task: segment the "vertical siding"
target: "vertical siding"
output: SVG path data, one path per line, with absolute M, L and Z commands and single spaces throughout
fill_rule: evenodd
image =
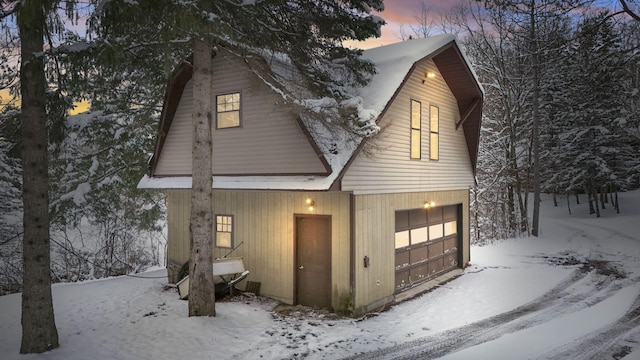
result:
M 213 95 L 241 92 L 241 128 L 215 129 L 215 118 L 212 125 L 213 151 L 213 172 L 218 175 L 240 174 L 309 173 L 325 173 L 326 169 L 307 138 L 298 125 L 292 112 L 282 104 L 282 99 L 272 91 L 260 80 L 250 72 L 243 61 L 222 48 L 219 53 L 212 59 L 214 71 L 212 90 Z M 191 175 L 192 126 L 191 122 L 192 100 L 192 81 L 188 81 L 186 85 L 157 164 L 155 175 Z
M 355 234 L 355 293 L 354 308 L 359 309 L 363 312 L 373 310 L 372 304 L 383 304 L 393 297 L 395 286 L 395 262 L 394 251 L 395 211 L 409 209 L 421 208 L 425 201 L 433 201 L 439 206 L 462 204 L 463 241 L 462 252 L 462 265 L 470 261 L 469 224 L 469 190 L 456 190 L 451 191 L 409 193 L 354 195 L 355 218 L 354 222 Z M 370 260 L 370 267 L 365 268 L 362 260 L 367 255 Z
M 350 305 L 351 294 L 350 285 L 350 194 L 339 192 L 308 192 L 266 191 L 237 191 L 215 190 L 214 195 L 214 213 L 219 214 L 229 214 L 234 216 L 234 244 L 244 243 L 231 256 L 240 256 L 244 258 L 246 268 L 251 271 L 248 280 L 261 282 L 261 294 L 288 303 L 294 303 L 294 264 L 295 260 L 294 253 L 295 240 L 294 235 L 294 214 L 332 215 L 332 306 L 337 309 Z M 190 203 L 190 190 L 168 190 L 169 234 L 168 257 L 170 262 L 183 262 L 188 259 L 189 237 L 188 227 Z M 214 257 L 222 257 L 228 253 L 229 249 L 214 248 Z M 312 198 L 317 206 L 310 212 L 305 202 L 308 197 Z
M 382 133 L 372 140 L 372 145 L 376 146 L 375 155 L 371 156 L 365 152 L 361 152 L 347 171 L 342 181 L 342 189 L 359 194 L 463 189 L 473 185 L 474 181 L 463 128 L 455 129 L 455 124 L 460 118 L 456 100 L 432 60 L 425 60 L 418 65 L 381 120 Z M 419 100 L 422 104 L 422 147 L 420 160 L 410 159 L 410 99 Z M 429 160 L 429 105 L 438 106 L 440 114 L 440 128 L 439 161 Z M 427 71 L 437 74 L 434 78 L 424 78 Z
M 169 240 L 167 244 L 167 255 L 168 263 L 167 267 L 169 278 L 169 282 L 174 283 L 177 281 L 177 273 L 181 265 L 188 261 L 190 256 L 189 218 L 190 200 L 190 192 L 185 190 L 172 190 L 167 192 L 167 206 L 168 238 Z

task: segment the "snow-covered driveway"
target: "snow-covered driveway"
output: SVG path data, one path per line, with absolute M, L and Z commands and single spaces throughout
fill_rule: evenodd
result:
M 541 279 L 548 276 L 559 281 L 555 286 L 531 301 L 514 309 L 432 335 L 427 335 L 393 346 L 350 357 L 354 359 L 501 359 L 640 359 L 640 217 L 638 192 L 623 195 L 630 208 L 618 215 L 611 210 L 603 212 L 603 219 L 587 215 L 585 206 L 574 210 L 574 216 L 568 216 L 566 208 L 552 208 L 549 201 L 545 202 L 543 225 L 544 233 L 540 239 L 519 239 L 495 246 L 474 249 L 472 256 L 479 258 L 478 264 L 457 281 L 462 281 L 475 271 L 494 270 L 502 266 L 513 270 L 525 266 L 533 276 L 535 266 L 527 267 L 526 262 L 536 263 L 541 260 L 557 266 L 553 274 L 539 273 Z M 525 290 L 544 286 L 534 284 L 523 275 L 520 283 L 515 282 L 500 294 L 506 298 Z M 560 269 L 574 269 L 567 276 Z
M 472 265 L 460 277 L 421 296 L 364 319 L 347 319 L 298 307 L 280 307 L 274 312 L 275 302 L 263 298 L 239 297 L 234 301 L 215 304 L 219 316 L 213 318 L 187 318 L 187 302 L 179 300 L 175 290 L 164 289 L 164 270 L 149 272 L 137 277 L 122 277 L 75 284 L 58 284 L 53 287 L 54 304 L 61 347 L 46 354 L 18 356 L 20 341 L 20 294 L 0 296 L 0 358 L 5 359 L 277 359 L 423 359 L 443 357 L 449 359 L 640 359 L 640 191 L 621 194 L 622 214 L 616 214 L 608 208 L 600 219 L 587 215 L 585 205 L 572 205 L 573 215 L 569 216 L 565 207 L 554 208 L 547 199 L 542 204 L 542 237 L 514 239 L 472 249 Z

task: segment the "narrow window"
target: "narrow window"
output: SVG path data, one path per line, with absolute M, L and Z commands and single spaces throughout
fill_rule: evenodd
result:
M 421 103 L 415 100 L 411 100 L 411 130 L 410 159 L 421 159 Z
M 229 215 L 216 215 L 216 227 L 215 246 L 225 248 L 233 248 L 233 216 Z
M 432 105 L 430 108 L 430 159 L 433 160 L 439 160 L 439 108 Z
M 238 127 L 240 126 L 240 92 L 216 96 L 216 128 L 220 129 Z

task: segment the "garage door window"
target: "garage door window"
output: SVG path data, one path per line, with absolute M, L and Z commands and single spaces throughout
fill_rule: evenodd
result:
M 443 225 L 441 224 L 436 224 L 438 225 L 433 225 L 429 226 L 429 238 L 430 240 L 434 240 L 442 238 L 444 235 L 443 229 Z
M 401 232 L 396 232 L 395 237 L 395 247 L 396 249 L 404 247 L 409 246 L 410 242 L 409 235 L 409 231 L 399 231 Z
M 449 221 L 451 222 L 446 222 L 444 225 L 444 236 L 447 236 L 452 235 L 457 233 L 457 222 L 455 221 Z

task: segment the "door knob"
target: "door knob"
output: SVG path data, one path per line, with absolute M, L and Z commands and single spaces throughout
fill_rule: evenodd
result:
M 302 266 L 299 266 L 299 268 L 300 270 L 304 269 L 304 266 L 300 265 Z

